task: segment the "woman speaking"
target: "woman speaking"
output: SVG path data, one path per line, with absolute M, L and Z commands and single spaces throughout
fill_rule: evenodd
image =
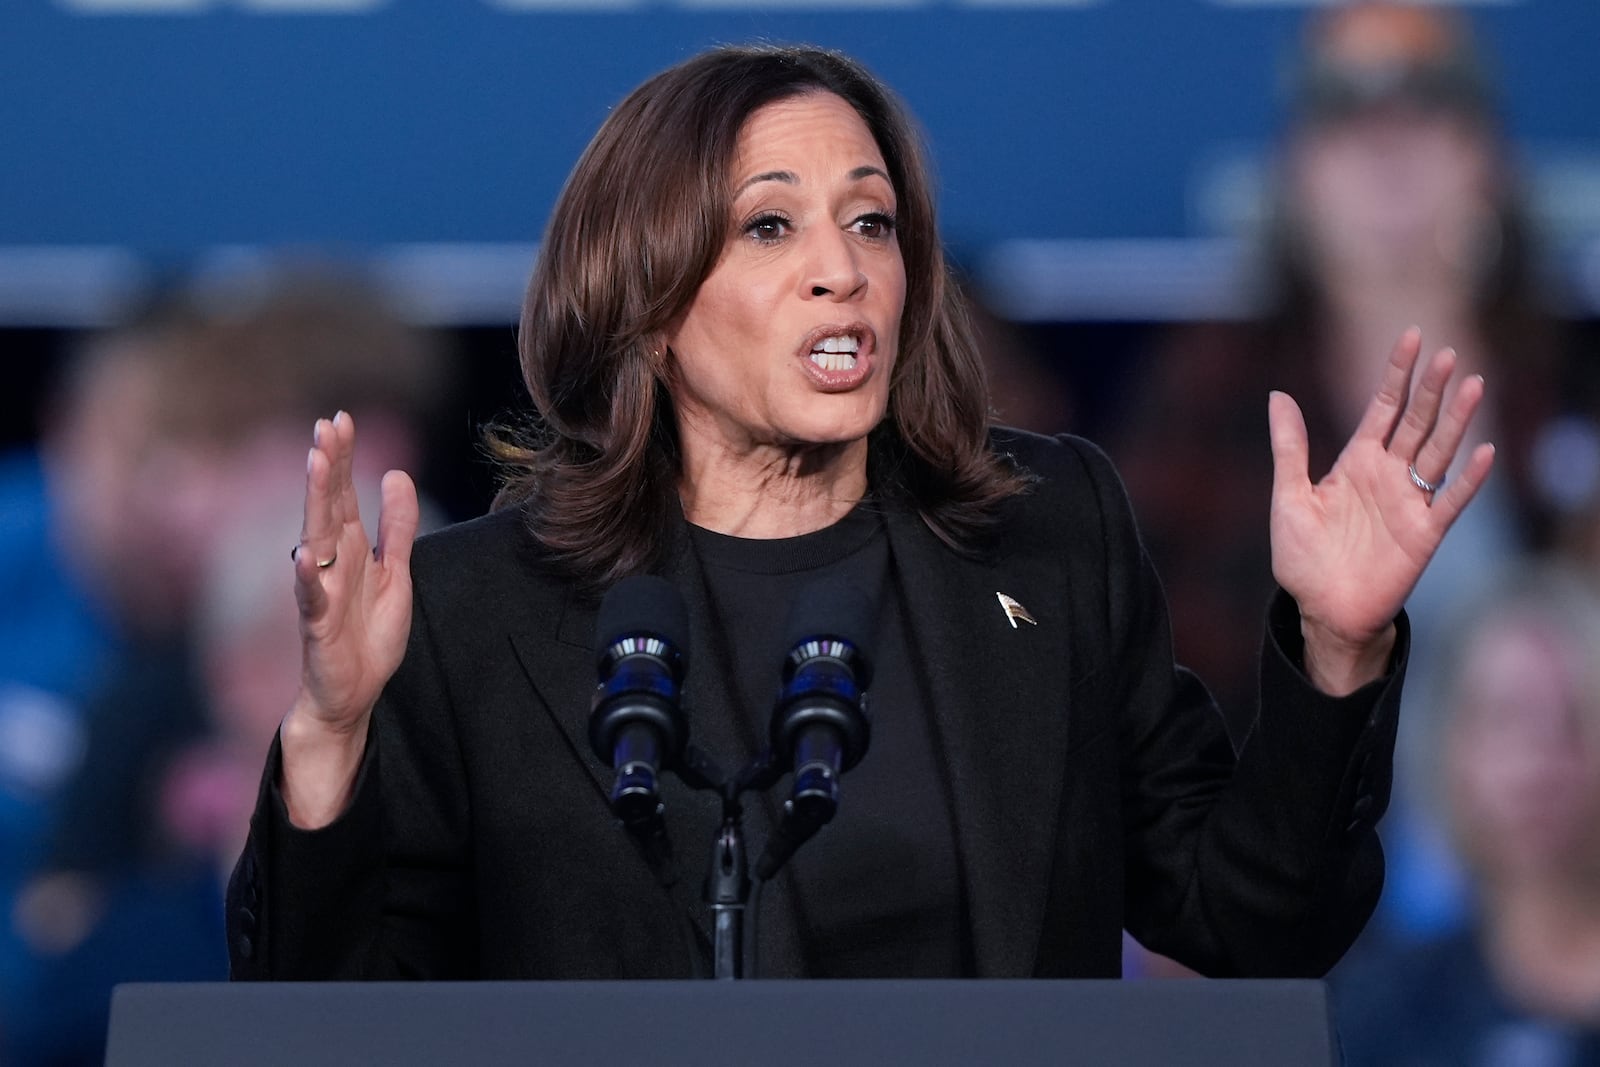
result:
M 303 684 L 269 758 L 250 838 L 229 888 L 232 971 L 237 978 L 646 978 L 704 974 L 708 949 L 699 906 L 618 827 L 605 798 L 612 769 L 592 756 L 587 731 L 598 598 L 626 575 L 658 574 L 682 595 L 693 652 L 682 695 L 696 745 L 732 765 L 754 756 L 765 738 L 790 602 L 821 580 L 863 589 L 875 604 L 872 750 L 847 777 L 841 814 L 770 883 L 759 935 L 767 975 L 828 977 L 1116 976 L 1122 932 L 1209 975 L 1321 974 L 1341 956 L 1375 904 L 1383 872 L 1374 826 L 1386 803 L 1407 632 L 1401 606 L 1448 528 L 1489 473 L 1493 449 L 1482 445 L 1450 485 L 1441 484 L 1484 388 L 1470 377 L 1445 399 L 1455 357 L 1444 349 L 1418 370 L 1419 335 L 1402 336 L 1359 428 L 1326 478 L 1309 481 L 1305 422 L 1285 394 L 1267 403 L 1276 474 L 1270 521 L 1278 596 L 1267 612 L 1257 725 L 1236 757 L 1205 689 L 1174 663 L 1163 599 L 1114 471 L 1091 444 L 991 427 L 980 360 L 940 251 L 929 179 L 911 122 L 891 94 L 849 58 L 810 48 L 721 48 L 653 77 L 616 108 L 578 162 L 553 212 L 523 310 L 520 363 L 538 415 L 528 433 L 495 438 L 508 477 L 492 514 L 416 542 L 416 491 L 403 472 L 385 476 L 375 547 L 363 531 L 350 474 L 357 429 L 344 413 L 316 424 L 294 575 L 304 647 Z M 681 858 L 705 856 L 718 826 L 717 797 L 665 781 L 666 830 Z M 751 803 L 752 834 L 770 833 L 778 810 Z

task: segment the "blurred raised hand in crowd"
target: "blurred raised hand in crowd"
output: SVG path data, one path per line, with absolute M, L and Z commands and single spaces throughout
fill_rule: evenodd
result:
M 66 372 L 45 434 L 37 499 L 48 552 L 99 641 L 82 640 L 63 658 L 67 684 L 56 684 L 57 733 L 0 729 L 0 767 L 55 760 L 52 779 L 18 801 L 17 838 L 27 837 L 27 856 L 11 874 L 0 939 L 0 1062 L 99 1063 L 111 986 L 121 980 L 224 979 L 227 967 L 222 918 L 224 870 L 244 838 L 264 752 L 299 679 L 294 601 L 280 583 L 298 533 L 294 506 L 304 481 L 306 435 L 317 414 L 343 405 L 363 421 L 362 481 L 374 484 L 388 467 L 426 469 L 421 452 L 428 421 L 448 395 L 452 369 L 438 340 L 403 324 L 376 291 L 355 276 L 329 268 L 282 267 L 172 293 L 150 315 L 90 339 Z M 0 557 L 0 574 L 38 564 L 36 559 Z M 13 605 L 23 618 L 55 607 L 47 600 Z M 26 751 L 53 740 L 54 755 Z

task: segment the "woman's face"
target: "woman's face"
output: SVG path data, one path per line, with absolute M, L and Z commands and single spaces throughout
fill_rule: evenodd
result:
M 885 415 L 906 290 L 905 270 L 894 225 L 896 194 L 877 143 L 858 113 L 838 95 L 816 92 L 765 105 L 745 121 L 731 165 L 734 229 L 717 263 L 666 338 L 677 372 L 671 388 L 685 451 L 703 447 L 743 454 L 767 446 L 787 447 L 860 441 Z
M 1463 849 L 1488 877 L 1501 880 L 1543 876 L 1554 871 L 1595 868 L 1600 862 L 1594 825 L 1600 810 L 1600 756 L 1590 729 L 1594 697 L 1585 687 L 1584 652 L 1573 648 L 1570 637 L 1514 617 L 1488 627 L 1474 640 L 1462 674 L 1445 747 L 1448 799 Z
M 1319 269 L 1369 278 L 1407 277 L 1420 268 L 1432 272 L 1438 265 L 1471 272 L 1493 217 L 1496 184 L 1493 151 L 1487 132 L 1465 119 L 1394 103 L 1307 131 L 1298 138 L 1289 160 L 1290 195 Z

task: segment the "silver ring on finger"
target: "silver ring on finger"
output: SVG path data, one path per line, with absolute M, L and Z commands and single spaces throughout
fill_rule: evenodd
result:
M 319 570 L 325 570 L 333 566 L 337 561 L 337 553 L 336 549 L 334 553 L 328 560 L 317 560 L 316 565 Z M 297 562 L 300 551 L 303 546 L 302 544 L 297 544 L 291 548 L 290 559 Z
M 1446 476 L 1441 476 L 1437 482 L 1430 482 L 1422 477 L 1418 472 L 1413 462 L 1406 468 L 1411 481 L 1418 489 L 1430 495 L 1436 494 L 1445 486 Z

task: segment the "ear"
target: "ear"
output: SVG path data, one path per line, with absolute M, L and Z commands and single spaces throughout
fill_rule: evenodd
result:
M 663 331 L 647 337 L 641 342 L 645 353 L 646 364 L 657 379 L 666 380 L 674 361 L 671 349 L 669 333 Z

